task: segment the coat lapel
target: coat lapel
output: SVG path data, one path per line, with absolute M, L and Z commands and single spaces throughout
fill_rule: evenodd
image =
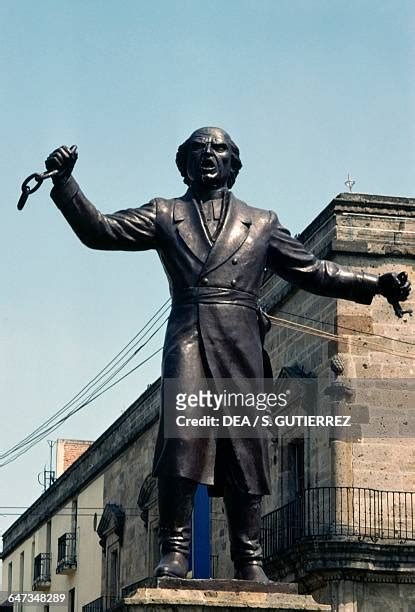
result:
M 178 234 L 188 248 L 201 263 L 205 264 L 211 245 L 209 242 L 198 211 L 190 193 L 188 192 L 183 198 L 175 200 L 173 212 L 173 220 Z
M 248 236 L 252 222 L 247 205 L 237 199 L 229 191 L 229 200 L 226 215 L 223 226 L 215 242 L 208 255 L 203 273 L 206 274 L 217 268 L 230 258 L 242 245 Z

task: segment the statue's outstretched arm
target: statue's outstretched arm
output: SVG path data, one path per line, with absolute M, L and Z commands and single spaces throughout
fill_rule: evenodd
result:
M 135 251 L 156 248 L 156 202 L 153 201 L 139 208 L 123 210 L 112 214 L 103 214 L 88 200 L 71 174 L 77 158 L 76 148 L 60 147 L 51 154 L 46 161 L 47 170 L 58 168 L 60 172 L 54 180 L 54 186 L 51 192 L 51 197 L 59 208 L 74 231 L 83 243 L 90 248 L 106 250 L 122 250 Z
M 405 273 L 397 274 L 389 273 L 379 276 L 365 272 L 354 272 L 331 261 L 318 259 L 314 254 L 307 250 L 301 242 L 291 236 L 290 232 L 281 225 L 275 213 L 270 212 L 270 221 L 272 227 L 267 266 L 283 278 L 312 293 L 330 297 L 346 299 L 369 305 L 376 294 L 382 294 L 392 303 L 405 300 L 409 295 L 411 287 Z

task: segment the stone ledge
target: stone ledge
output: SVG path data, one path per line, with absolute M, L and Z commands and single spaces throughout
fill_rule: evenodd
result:
M 235 580 L 197 580 L 149 579 L 143 582 L 143 585 L 123 600 L 117 608 L 117 612 L 132 612 L 136 611 L 151 612 L 182 612 L 223 612 L 223 610 L 230 609 L 235 612 L 248 609 L 252 610 L 291 611 L 303 610 L 310 611 L 331 611 L 331 606 L 317 603 L 310 595 L 299 595 L 295 584 L 281 583 L 261 584 Z
M 415 251 L 415 245 L 406 243 L 398 243 L 385 241 L 381 242 L 376 242 L 368 240 L 363 240 L 353 239 L 349 240 L 341 239 L 333 239 L 331 245 L 330 251 L 333 257 L 337 254 L 346 253 L 347 255 L 362 254 L 370 257 L 376 256 L 385 257 L 385 256 L 414 259 Z
M 145 588 L 156 589 L 197 590 L 244 592 L 281 593 L 298 594 L 298 584 L 290 582 L 276 582 L 264 583 L 252 581 L 231 579 L 212 579 L 160 577 L 148 577 L 122 589 L 122 597 L 131 597 L 137 590 Z
M 203 591 L 164 589 L 146 589 L 141 589 L 132 597 L 125 599 L 123 603 L 116 611 L 121 612 L 128 612 L 139 611 L 152 612 L 173 611 L 178 612 L 182 611 L 191 612 L 213 612 L 231 609 L 235 612 L 249 609 L 254 611 L 267 609 L 275 612 L 282 611 L 295 611 L 299 610 L 314 611 L 331 611 L 331 606 L 316 603 L 312 596 L 281 593 L 259 593 L 219 591 Z
M 292 547 L 276 554 L 274 559 L 270 559 L 265 567 L 268 576 L 283 580 L 289 577 L 298 582 L 300 587 L 300 592 L 313 590 L 322 586 L 335 575 L 340 579 L 357 580 L 367 582 L 389 582 L 407 584 L 415 584 L 415 542 L 402 543 L 395 540 L 381 540 L 377 543 L 361 539 L 357 536 L 332 536 L 328 539 L 316 537 L 299 539 Z

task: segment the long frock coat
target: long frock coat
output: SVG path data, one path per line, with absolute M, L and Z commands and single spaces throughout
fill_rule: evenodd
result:
M 206 378 L 235 379 L 260 379 L 264 376 L 263 339 L 260 329 L 257 303 L 265 267 L 269 268 L 285 279 L 316 294 L 352 300 L 369 305 L 377 289 L 377 276 L 345 270 L 331 261 L 319 260 L 282 226 L 274 212 L 251 207 L 227 191 L 225 218 L 213 245 L 209 240 L 191 189 L 182 197 L 171 199 L 156 198 L 143 206 L 106 215 L 99 212 L 81 191 L 72 176 L 63 186 L 55 186 L 50 195 L 82 242 L 92 249 L 135 251 L 156 249 L 168 278 L 172 300 L 172 308 L 166 332 L 162 364 L 162 384 L 167 379 L 179 379 L 183 389 L 192 388 L 195 380 Z M 164 414 L 171 409 L 162 394 L 160 423 L 154 458 L 154 474 L 185 477 L 209 485 L 214 485 L 216 438 L 197 438 L 185 432 L 178 438 L 167 438 L 164 434 Z M 231 438 L 234 454 L 244 476 L 247 492 L 260 495 L 269 493 L 270 483 L 267 443 L 264 438 Z

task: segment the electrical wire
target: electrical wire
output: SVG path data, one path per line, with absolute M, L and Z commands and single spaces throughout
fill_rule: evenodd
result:
M 31 438 L 46 426 L 66 411 L 78 400 L 85 396 L 92 386 L 101 380 L 107 374 L 106 370 L 112 365 L 112 369 L 130 352 L 135 348 L 139 341 L 143 339 L 154 326 L 166 313 L 169 307 L 170 298 L 164 302 L 164 303 L 133 338 L 117 354 L 109 363 L 71 399 L 59 410 L 46 420 L 32 432 L 13 447 L 4 453 L 0 453 L 0 460 L 4 458 L 14 451 L 16 447 L 20 447 L 23 442 L 30 442 Z M 145 344 L 135 351 L 134 355 L 145 346 L 149 340 L 149 338 Z M 125 353 L 125 352 L 131 345 L 131 348 Z M 124 354 L 124 357 L 120 357 Z
M 112 383 L 115 377 L 148 343 L 167 322 L 167 316 L 151 335 L 136 349 L 137 344 L 152 330 L 157 323 L 166 313 L 169 308 L 169 298 L 156 312 L 146 324 L 134 337 L 106 366 L 65 405 L 22 440 L 0 456 L 0 460 L 12 457 L 7 461 L 1 463 L 0 467 L 3 467 L 16 459 L 26 452 L 42 439 L 55 430 L 71 416 L 96 399 L 140 367 L 163 349 L 158 349 L 124 375 Z M 57 418 L 66 412 L 84 397 L 91 389 L 95 387 L 82 404 L 78 405 L 65 416 L 56 422 Z M 98 387 L 96 386 L 105 376 L 106 378 Z M 113 369 L 122 361 L 121 365 L 117 369 Z M 134 348 L 132 355 L 126 357 Z
M 279 325 L 301 333 L 306 333 L 323 338 L 327 340 L 347 341 L 356 346 L 361 344 L 362 340 L 357 338 L 342 336 L 321 330 L 318 330 L 312 327 L 278 317 L 267 315 L 273 325 Z M 372 342 L 369 340 L 365 340 L 365 345 L 375 351 L 381 352 L 405 359 L 415 360 L 415 355 L 411 355 L 393 350 L 383 346 L 380 344 Z
M 27 452 L 48 435 L 53 432 L 76 413 L 105 393 L 143 365 L 161 351 L 163 347 L 160 347 L 145 359 L 120 378 L 99 393 L 97 393 L 89 399 L 73 410 L 59 421 L 51 426 L 46 430 L 38 434 L 31 442 L 24 445 L 22 449 L 18 449 L 14 452 L 12 457 L 0 464 L 0 468 L 4 467 L 14 461 Z
M 118 383 L 147 362 L 163 349 L 160 347 L 145 359 L 116 381 L 98 393 L 105 385 L 113 379 L 113 376 L 102 385 L 84 402 L 80 405 L 76 407 L 69 413 L 45 430 L 40 431 L 36 436 L 29 441 L 23 444 L 14 451 L 12 459 L 0 464 L 0 468 L 10 463 L 32 448 L 36 444 L 55 430 L 72 416 L 83 408 L 88 405 Z M 157 330 L 161 329 L 161 325 Z
M 385 339 L 397 342 L 414 347 L 415 347 L 415 343 L 410 342 L 406 340 L 400 339 L 378 334 L 371 332 L 363 332 L 354 328 L 319 320 L 305 315 L 301 315 L 287 311 L 282 309 L 278 309 L 279 313 L 291 316 L 300 319 L 306 320 L 326 326 L 329 326 L 334 328 L 338 328 L 357 333 L 375 337 L 382 339 Z

